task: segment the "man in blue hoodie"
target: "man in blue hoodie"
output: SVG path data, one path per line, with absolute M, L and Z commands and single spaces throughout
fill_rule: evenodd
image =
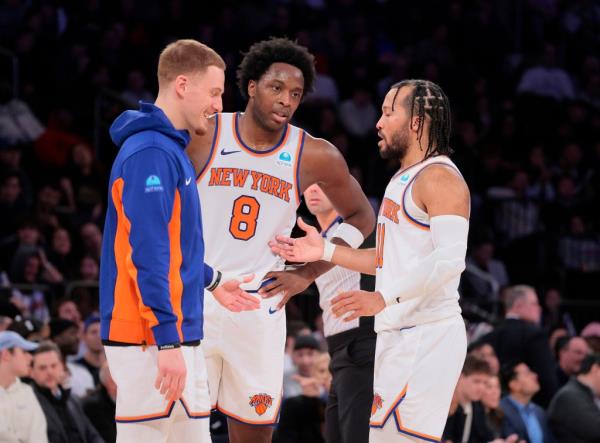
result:
M 184 151 L 190 139 L 190 133 L 202 134 L 208 129 L 208 117 L 222 109 L 225 63 L 215 51 L 195 40 L 179 40 L 167 46 L 160 55 L 158 66 L 159 93 L 155 104 L 141 103 L 140 111 L 126 111 L 116 119 L 110 130 L 113 141 L 120 148 L 111 171 L 101 266 L 100 290 L 101 333 L 111 373 L 117 385 L 116 417 L 117 425 L 117 441 L 210 441 L 208 422 L 210 407 L 205 363 L 200 344 L 203 334 L 203 289 L 209 289 L 223 306 L 234 312 L 257 309 L 260 301 L 239 288 L 240 281 L 221 282 L 221 273 L 203 264 L 204 256 L 200 207 L 193 166 Z

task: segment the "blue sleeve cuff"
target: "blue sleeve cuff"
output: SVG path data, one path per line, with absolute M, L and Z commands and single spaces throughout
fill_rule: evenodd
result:
M 152 329 L 155 341 L 158 346 L 161 346 L 167 344 L 180 343 L 180 338 L 177 329 L 176 322 L 164 322 L 153 327 Z
M 204 288 L 208 287 L 212 283 L 214 276 L 214 271 L 212 267 L 205 263 L 204 264 Z

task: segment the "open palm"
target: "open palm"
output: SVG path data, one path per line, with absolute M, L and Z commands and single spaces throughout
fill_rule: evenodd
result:
M 278 235 L 275 239 L 269 242 L 272 252 L 291 262 L 312 262 L 320 260 L 323 255 L 324 245 L 324 239 L 314 227 L 305 223 L 300 216 L 298 218 L 298 226 L 307 234 L 303 237 L 297 238 L 292 238 L 285 236 Z

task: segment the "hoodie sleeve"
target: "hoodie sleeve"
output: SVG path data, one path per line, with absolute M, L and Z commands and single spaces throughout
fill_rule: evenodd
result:
M 147 148 L 134 154 L 123 163 L 122 171 L 123 187 L 122 203 L 125 214 L 130 224 L 129 241 L 132 249 L 130 269 L 137 284 L 138 295 L 141 299 L 139 304 L 140 314 L 148 322 L 157 345 L 180 343 L 180 338 L 176 324 L 178 319 L 173 309 L 169 281 L 169 272 L 171 256 L 169 230 L 180 176 L 176 162 L 164 151 L 158 148 Z

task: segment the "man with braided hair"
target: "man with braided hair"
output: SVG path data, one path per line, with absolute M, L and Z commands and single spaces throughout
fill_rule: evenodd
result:
M 355 250 L 326 242 L 315 229 L 299 221 L 299 225 L 307 232 L 305 237 L 293 239 L 279 235 L 270 245 L 273 251 L 289 261 L 304 261 L 325 260 L 363 273 L 376 275 L 376 292 L 352 291 L 341 293 L 332 300 L 334 314 L 349 322 L 361 316 L 375 315 L 377 338 L 374 379 L 374 397 L 371 413 L 370 442 L 440 441 L 454 390 L 466 355 L 466 334 L 458 302 L 459 296 L 457 291 L 460 275 L 464 271 L 470 211 L 468 187 L 456 167 L 449 158 L 450 112 L 448 99 L 438 85 L 424 80 L 406 80 L 392 86 L 383 103 L 382 115 L 377 124 L 380 154 L 385 158 L 396 157 L 401 161 L 401 167 L 388 184 L 378 217 L 376 248 Z

